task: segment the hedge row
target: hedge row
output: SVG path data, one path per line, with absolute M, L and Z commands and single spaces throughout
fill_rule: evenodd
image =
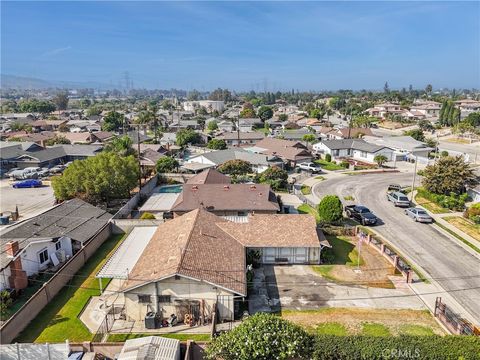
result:
M 346 336 L 316 335 L 313 350 L 312 359 L 325 360 L 392 359 L 424 359 L 429 360 L 458 359 L 470 360 L 471 359 L 480 359 L 480 338 L 471 336 L 409 336 L 387 337 L 357 336 Z
M 445 208 L 457 211 L 461 211 L 464 209 L 465 203 L 468 199 L 467 193 L 459 195 L 452 193 L 448 195 L 435 194 L 426 190 L 422 188 L 418 188 L 416 193 L 420 196 Z

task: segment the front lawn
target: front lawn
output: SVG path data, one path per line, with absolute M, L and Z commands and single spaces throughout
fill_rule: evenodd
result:
M 341 170 L 345 170 L 345 168 L 335 163 L 331 162 L 327 162 L 326 160 L 322 159 L 318 159 L 314 161 L 314 162 L 319 165 L 324 169 L 330 171 Z
M 312 215 L 316 218 L 317 224 L 320 220 L 319 215 L 317 210 L 311 206 L 307 204 L 301 204 L 297 209 L 297 211 L 301 214 L 310 214 Z
M 462 217 L 454 216 L 450 217 L 443 217 L 443 219 L 455 227 L 467 234 L 475 239 L 480 241 L 480 225 L 474 223 Z
M 191 340 L 196 341 L 210 341 L 211 339 L 210 334 L 186 333 L 182 334 L 174 333 L 130 333 L 126 334 L 123 333 L 119 334 L 109 334 L 107 338 L 107 342 L 125 342 L 126 340 L 144 337 L 151 336 L 159 336 L 167 338 L 171 338 L 183 341 Z
M 75 275 L 73 279 L 60 291 L 19 336 L 15 341 L 22 342 L 32 342 L 47 343 L 63 342 L 67 339 L 73 342 L 91 341 L 93 336 L 88 329 L 80 320 L 78 316 L 91 297 L 100 295 L 99 282 L 94 276 L 109 256 L 121 242 L 123 235 L 113 235 L 103 243 L 86 263 Z M 105 288 L 109 284 L 110 279 L 102 279 L 102 287 Z
M 378 323 L 364 323 L 362 326 L 362 335 L 369 336 L 391 336 L 391 333 L 388 327 L 382 324 Z
M 429 211 L 436 214 L 449 213 L 450 211 L 451 210 L 442 207 L 434 202 L 430 201 L 431 200 L 426 199 L 418 194 L 415 197 L 415 202 Z
M 306 185 L 302 185 L 301 190 L 301 191 L 303 195 L 307 195 L 311 194 L 311 187 Z
M 326 335 L 345 336 L 348 335 L 348 331 L 344 325 L 337 322 L 327 322 L 329 323 L 324 323 L 319 325 L 316 329 L 317 334 Z

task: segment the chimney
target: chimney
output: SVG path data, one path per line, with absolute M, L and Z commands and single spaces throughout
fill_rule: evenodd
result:
M 7 243 L 5 249 L 6 253 L 9 257 L 13 257 L 17 254 L 19 250 L 19 246 L 18 241 L 11 241 Z

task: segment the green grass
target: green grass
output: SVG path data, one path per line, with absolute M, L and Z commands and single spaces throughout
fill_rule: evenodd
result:
M 301 191 L 303 195 L 307 195 L 311 194 L 311 187 L 306 185 L 302 185 L 301 190 Z
M 324 179 L 325 181 L 325 177 L 323 176 L 316 176 L 314 179 L 323 181 Z
M 301 204 L 297 209 L 299 213 L 304 214 L 310 214 L 312 215 L 316 218 L 317 224 L 320 220 L 319 215 L 317 210 L 311 206 L 307 204 Z
M 471 248 L 475 251 L 479 253 L 480 253 L 480 249 L 478 247 L 471 243 L 455 232 L 448 228 L 438 222 L 436 222 L 435 225 L 441 228 Z
M 97 250 L 94 254 L 67 285 L 60 291 L 19 336 L 15 341 L 20 342 L 35 342 L 46 343 L 63 342 L 67 339 L 72 342 L 91 341 L 93 336 L 88 329 L 80 320 L 78 316 L 91 297 L 100 295 L 99 282 L 94 276 L 106 260 L 109 255 L 121 241 L 124 235 L 115 235 L 106 240 Z M 110 279 L 102 279 L 102 287 L 105 288 L 109 284 Z
M 194 333 L 190 334 L 164 333 L 131 333 L 127 334 L 109 334 L 107 338 L 107 342 L 125 342 L 126 340 L 144 337 L 151 336 L 159 336 L 167 338 L 171 338 L 183 341 L 191 340 L 196 341 L 210 341 L 210 334 L 202 334 Z
M 407 325 L 402 325 L 399 330 L 401 335 L 418 336 L 430 336 L 435 335 L 435 334 L 431 328 L 425 326 L 419 325 L 411 325 L 405 324 Z
M 331 171 L 340 170 L 345 170 L 345 168 L 335 163 L 331 162 L 327 162 L 326 160 L 322 159 L 317 159 L 319 160 L 315 160 L 314 162 L 320 165 L 323 169 Z
M 362 325 L 362 332 L 361 330 L 362 335 L 367 336 L 391 336 L 391 333 L 388 327 L 382 324 L 376 323 L 365 323 L 363 324 Z
M 418 194 L 416 194 L 415 197 L 415 202 L 429 211 L 435 214 L 440 214 L 452 212 L 450 210 L 439 205 L 427 199 L 426 199 Z
M 446 217 L 443 217 L 443 219 L 461 231 L 479 241 L 480 241 L 480 224 L 476 224 L 471 221 L 459 216 L 450 216 Z
M 356 199 L 351 195 L 346 195 L 348 196 L 344 196 L 344 200 L 349 201 L 353 201 Z
M 317 326 L 316 330 L 317 334 L 323 335 L 327 335 L 344 336 L 348 335 L 348 332 L 344 325 L 340 323 L 336 322 L 326 322 L 328 323 L 323 323 Z
M 359 256 L 355 245 L 350 242 L 348 237 L 337 236 L 327 235 L 326 237 L 329 242 L 332 246 L 331 250 L 334 256 L 333 264 L 342 265 L 354 266 L 363 265 L 364 263 L 363 259 Z

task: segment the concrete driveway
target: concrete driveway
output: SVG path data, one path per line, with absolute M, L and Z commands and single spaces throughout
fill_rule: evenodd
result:
M 402 278 L 399 278 L 398 288 L 392 289 L 375 288 L 355 285 L 342 285 L 325 279 L 313 271 L 310 266 L 306 265 L 275 266 L 267 265 L 259 269 L 255 269 L 254 286 L 252 293 L 249 297 L 249 310 L 252 314 L 259 311 L 266 312 L 276 312 L 287 309 L 303 310 L 314 309 L 327 306 L 332 307 L 355 307 L 385 309 L 425 309 L 423 302 L 411 291 Z
M 457 240 L 451 238 L 438 231 L 434 225 L 416 223 L 404 215 L 403 210 L 395 207 L 386 200 L 387 184 L 394 183 L 411 186 L 412 174 L 398 173 L 362 175 L 339 177 L 321 182 L 313 188 L 314 194 L 319 197 L 329 194 L 337 194 L 343 201 L 344 197 L 349 195 L 355 197 L 355 203 L 367 206 L 382 220 L 380 225 L 376 226 L 375 230 L 391 242 L 396 248 L 422 267 L 430 277 L 434 280 L 456 300 L 476 321 L 480 323 L 480 272 L 480 259 L 460 245 Z M 442 296 L 441 292 L 436 296 Z

